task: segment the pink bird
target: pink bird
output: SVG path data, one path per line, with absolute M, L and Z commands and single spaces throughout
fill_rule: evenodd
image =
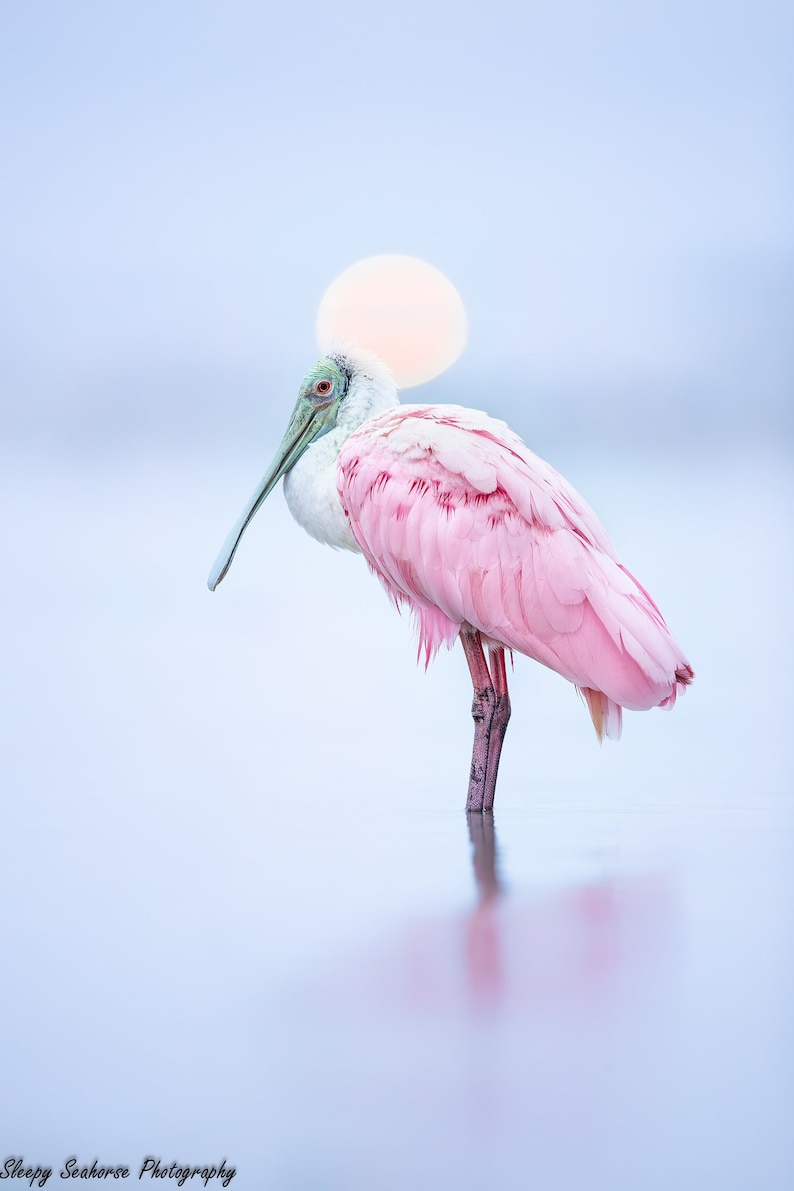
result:
M 620 737 L 623 709 L 669 708 L 695 675 L 652 599 L 620 561 L 597 517 L 575 490 L 505 425 L 483 413 L 451 405 L 400 405 L 394 380 L 381 360 L 359 348 L 345 348 L 323 357 L 305 375 L 287 431 L 272 464 L 225 543 L 208 580 L 211 591 L 224 578 L 246 526 L 282 476 L 288 506 L 298 522 L 320 542 L 361 553 L 397 607 L 407 606 L 415 616 L 424 663 L 460 638 L 472 677 L 475 733 L 466 810 L 489 811 L 493 805 L 500 754 L 511 710 L 504 651 L 519 652 L 542 663 L 574 683 L 585 699 L 599 739 Z

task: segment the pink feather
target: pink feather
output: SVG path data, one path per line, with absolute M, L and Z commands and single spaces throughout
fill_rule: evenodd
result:
M 489 643 L 525 654 L 557 671 L 581 689 L 599 738 L 620 736 L 622 706 L 637 710 L 672 704 L 694 675 L 649 594 L 619 562 L 616 551 L 592 510 L 566 481 L 530 451 L 505 425 L 481 413 L 452 406 L 398 406 L 369 420 L 347 440 L 338 458 L 337 487 L 353 533 L 370 566 L 395 602 L 409 606 L 418 624 L 420 651 L 427 663 L 442 645 L 452 645 L 463 624 L 478 629 Z

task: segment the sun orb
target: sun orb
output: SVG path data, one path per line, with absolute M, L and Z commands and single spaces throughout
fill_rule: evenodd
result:
M 462 353 L 467 339 L 467 318 L 461 297 L 449 279 L 439 270 L 421 259 L 405 255 L 387 254 L 367 258 L 352 265 L 337 277 L 323 296 L 317 316 L 316 330 L 319 347 L 324 353 L 335 343 L 351 342 L 375 352 L 390 368 L 400 389 L 412 387 L 436 377 L 450 366 Z

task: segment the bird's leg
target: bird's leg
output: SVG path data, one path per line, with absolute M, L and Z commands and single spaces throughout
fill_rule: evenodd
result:
M 490 648 L 490 669 L 495 695 L 495 705 L 491 724 L 483 806 L 483 810 L 492 811 L 500 757 L 503 743 L 511 713 L 511 707 L 508 689 L 504 650 L 500 648 Z
M 483 811 L 485 802 L 489 760 L 489 748 L 492 721 L 496 704 L 496 695 L 482 645 L 480 633 L 472 629 L 462 629 L 460 635 L 472 679 L 474 694 L 472 708 L 475 730 L 466 811 Z M 491 791 L 491 804 L 494 799 Z

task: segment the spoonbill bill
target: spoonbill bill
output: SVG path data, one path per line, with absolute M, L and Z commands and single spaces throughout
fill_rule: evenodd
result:
M 649 594 L 622 564 L 595 514 L 568 482 L 537 456 L 503 423 L 481 412 L 453 405 L 400 405 L 397 387 L 387 367 L 370 351 L 346 346 L 321 357 L 305 375 L 288 427 L 271 465 L 224 544 L 207 580 L 214 591 L 228 570 L 246 527 L 282 476 L 289 511 L 311 536 L 323 543 L 361 553 L 397 607 L 408 606 L 418 623 L 419 653 L 427 664 L 440 648 L 460 638 L 472 678 L 475 732 L 467 801 L 468 811 L 489 811 L 493 805 L 500 754 L 510 714 L 505 651 L 517 652 L 541 662 L 574 683 L 584 698 L 599 739 L 620 737 L 623 708 L 638 710 L 672 706 L 694 674 Z

